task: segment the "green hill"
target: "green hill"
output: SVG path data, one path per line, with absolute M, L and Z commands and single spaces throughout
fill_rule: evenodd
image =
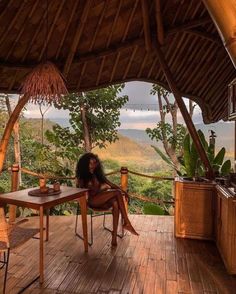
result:
M 144 171 L 156 171 L 165 168 L 165 164 L 150 145 L 151 144 L 139 143 L 129 138 L 119 134 L 119 139 L 114 143 L 107 145 L 106 149 L 95 148 L 94 151 L 102 160 L 112 159 L 120 163 L 120 165 L 126 166 L 132 168 L 137 168 Z

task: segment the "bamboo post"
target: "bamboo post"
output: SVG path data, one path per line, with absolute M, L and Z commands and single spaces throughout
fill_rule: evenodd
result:
M 25 105 L 28 101 L 29 97 L 26 95 L 24 95 L 18 102 L 18 103 L 12 113 L 5 128 L 2 138 L 0 142 L 0 175 L 2 171 L 5 158 L 10 137 L 15 123 L 17 120 L 19 116 L 21 111 Z
M 235 39 L 236 31 L 236 7 L 235 0 L 203 0 L 203 1 L 220 35 L 226 49 L 235 67 L 236 67 L 236 37 Z
M 12 174 L 11 175 L 11 191 L 17 191 L 19 188 L 19 164 L 16 164 L 16 163 L 12 165 L 11 170 Z M 16 208 L 18 208 L 14 205 L 9 205 L 9 221 L 10 223 L 15 222 L 16 216 Z
M 126 167 L 121 167 L 120 171 L 121 175 L 121 189 L 126 192 L 128 191 L 128 168 Z M 126 210 L 128 213 L 128 204 L 126 200 L 125 203 Z
M 125 191 L 126 193 L 128 189 L 128 168 L 126 167 L 121 167 L 120 171 L 121 175 L 121 189 Z
M 166 61 L 163 53 L 160 47 L 158 40 L 157 41 L 156 51 L 158 58 L 158 59 L 166 79 L 170 89 L 171 90 L 178 105 L 185 122 L 187 126 L 189 132 L 192 138 L 195 145 L 197 151 L 204 165 L 206 172 L 206 174 L 207 178 L 212 179 L 214 178 L 214 173 L 209 160 L 207 156 L 206 152 L 202 144 L 197 132 L 190 115 L 183 100 L 182 95 L 177 86 L 169 67 Z

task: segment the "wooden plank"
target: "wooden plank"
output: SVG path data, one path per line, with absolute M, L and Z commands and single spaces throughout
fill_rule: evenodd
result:
M 172 293 L 233 293 L 232 290 L 236 288 L 236 277 L 228 275 L 221 260 L 214 243 L 181 239 L 175 239 L 173 233 L 173 217 L 130 215 L 130 219 L 135 228 L 141 229 L 139 237 L 128 234 L 121 240 L 119 238 L 117 249 L 111 249 L 111 234 L 102 228 L 102 217 L 94 218 L 94 244 L 89 250 L 88 255 L 83 252 L 83 242 L 74 235 L 75 216 L 50 217 L 50 240 L 45 243 L 45 281 L 42 288 L 37 281 L 24 293 L 42 293 L 46 294 L 75 293 L 148 293 Z M 38 273 L 38 240 L 31 240 L 11 254 L 10 260 L 7 293 L 17 293 L 33 277 Z M 29 223 L 24 224 L 25 228 L 38 224 L 38 217 L 32 217 Z M 0 271 L 0 279 L 3 279 L 3 271 Z M 108 225 L 111 219 L 109 216 Z M 81 227 L 81 220 L 78 221 Z M 37 252 L 33 256 L 32 252 Z M 31 255 L 31 259 L 26 258 Z

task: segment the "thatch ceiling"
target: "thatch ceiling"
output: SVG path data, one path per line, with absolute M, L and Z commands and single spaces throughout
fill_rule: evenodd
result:
M 167 87 L 167 83 L 158 61 L 155 51 L 146 52 L 141 4 L 141 0 L 48 0 L 48 10 L 46 10 L 47 0 L 1 0 L 0 5 L 0 92 L 19 92 L 19 88 L 26 75 L 33 67 L 47 58 L 55 63 L 61 70 L 65 74 L 69 91 L 78 91 L 91 89 L 104 86 L 113 83 L 135 80 L 156 82 Z M 213 23 L 206 9 L 200 0 L 161 0 L 161 12 L 164 30 L 164 38 L 163 51 L 179 88 L 183 95 L 197 101 L 202 109 L 205 123 L 212 122 L 227 117 L 227 85 L 235 76 L 235 70 L 226 52 Z M 157 36 L 157 28 L 155 16 L 155 0 L 148 0 L 148 4 L 151 36 L 153 40 L 152 45 L 154 48 Z

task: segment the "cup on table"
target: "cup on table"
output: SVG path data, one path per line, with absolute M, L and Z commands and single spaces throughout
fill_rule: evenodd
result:
M 58 182 L 54 182 L 53 185 L 53 189 L 55 192 L 60 191 L 60 183 Z
M 39 180 L 40 192 L 43 193 L 47 193 L 48 191 L 48 187 L 46 185 L 46 178 L 40 178 Z

